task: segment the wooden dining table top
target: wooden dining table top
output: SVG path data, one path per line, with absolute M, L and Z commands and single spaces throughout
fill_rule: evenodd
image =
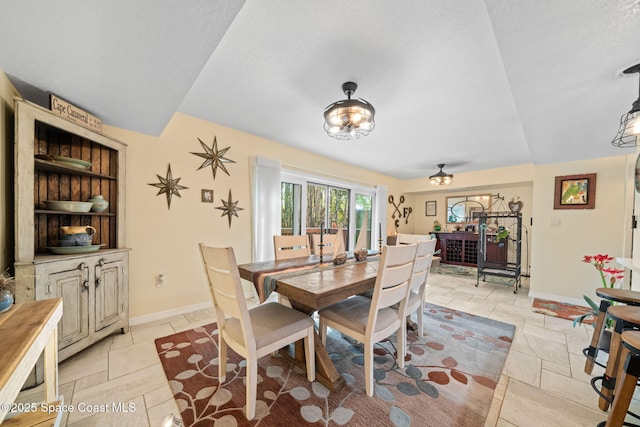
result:
M 283 274 L 278 278 L 278 272 L 292 268 L 319 265 L 319 257 L 314 255 L 310 257 L 296 258 L 284 260 L 245 264 L 238 265 L 241 278 L 252 281 L 257 275 L 272 272 L 276 279 L 276 292 L 288 298 L 294 308 L 307 312 L 311 312 L 340 301 L 348 297 L 373 289 L 378 269 L 378 257 L 371 257 L 364 261 L 357 262 L 353 259 L 349 259 L 344 265 L 333 266 L 331 262 L 327 263 L 327 268 L 320 270 L 316 267 L 312 269 Z
M 258 274 L 262 274 L 272 272 L 275 274 L 280 271 L 298 267 L 318 265 L 320 262 L 320 257 L 317 255 L 310 255 L 312 256 L 277 260 L 273 260 L 240 264 L 238 265 L 239 273 L 241 278 L 249 281 L 254 282 Z M 332 261 L 333 258 L 325 256 L 323 261 Z
M 295 258 L 284 260 L 239 264 L 238 268 L 241 277 L 252 282 L 258 288 L 267 274 L 276 282 L 275 291 L 288 298 L 293 308 L 310 315 L 319 309 L 360 293 L 365 292 L 374 288 L 379 262 L 379 256 L 369 256 L 367 260 L 358 262 L 351 257 L 342 265 L 334 266 L 331 258 L 324 258 L 325 263 L 320 263 L 320 257 L 313 255 L 309 257 Z M 342 388 L 346 382 L 337 370 L 316 331 L 315 336 L 316 379 L 331 390 L 336 391 Z M 302 369 L 305 369 L 304 348 L 299 340 L 296 344 L 294 354 L 285 356 Z

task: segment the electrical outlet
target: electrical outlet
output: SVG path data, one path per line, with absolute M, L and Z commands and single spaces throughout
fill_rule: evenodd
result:
M 156 279 L 156 287 L 160 288 L 166 286 L 166 282 L 164 274 L 161 273 L 160 275 L 159 273 Z

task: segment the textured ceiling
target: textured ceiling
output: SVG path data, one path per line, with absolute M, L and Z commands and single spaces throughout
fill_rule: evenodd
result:
M 640 62 L 640 1 L 537 0 L 435 1 L 332 0 L 208 1 L 84 1 L 25 1 L 0 3 L 0 68 L 15 80 L 56 94 L 94 113 L 109 125 L 159 136 L 172 115 L 177 111 L 400 178 L 425 177 L 437 171 L 436 163 L 448 163 L 445 171 L 454 173 L 529 163 L 540 164 L 601 157 L 631 152 L 611 147 L 621 113 L 627 112 L 638 93 L 638 76 L 621 76 L 619 71 Z M 355 81 L 359 86 L 356 94 L 376 107 L 376 128 L 368 137 L 355 141 L 336 141 L 324 134 L 321 114 L 327 105 L 345 97 L 340 87 L 344 81 Z

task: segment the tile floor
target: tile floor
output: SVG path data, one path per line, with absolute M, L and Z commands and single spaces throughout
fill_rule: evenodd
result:
M 487 282 L 475 287 L 475 280 L 431 273 L 428 282 L 427 301 L 516 325 L 516 333 L 485 425 L 501 427 L 514 426 L 594 426 L 607 416 L 597 408 L 597 397 L 589 383 L 590 377 L 583 372 L 584 358 L 581 351 L 589 342 L 592 327 L 586 326 L 572 327 L 572 322 L 531 312 L 526 277 L 518 295 L 513 294 L 513 287 Z M 84 412 L 64 413 L 63 426 L 158 426 L 168 414 L 178 412 L 155 350 L 154 339 L 215 321 L 215 314 L 211 308 L 133 327 L 128 334 L 110 336 L 59 365 L 60 392 L 67 403 L 72 403 L 77 408 L 84 404 Z M 42 398 L 42 390 L 37 388 L 20 393 L 19 401 L 37 401 Z M 128 412 L 100 413 L 100 404 L 123 403 Z M 596 366 L 593 375 L 600 375 L 603 369 Z

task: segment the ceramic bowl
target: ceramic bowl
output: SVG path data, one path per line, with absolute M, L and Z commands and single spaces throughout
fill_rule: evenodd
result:
M 92 235 L 85 233 L 79 233 L 75 234 L 66 234 L 62 236 L 59 240 L 59 244 L 61 247 L 78 246 L 87 246 L 91 245 L 92 239 Z
M 333 261 L 334 265 L 340 265 L 345 263 L 347 258 L 347 257 L 346 253 L 340 253 L 335 256 Z
M 354 252 L 354 256 L 357 261 L 361 261 L 366 260 L 368 253 L 368 251 L 366 250 L 359 250 L 361 251 L 356 251 Z
M 62 201 L 44 201 L 46 208 L 50 210 L 54 210 L 72 212 L 89 212 L 94 203 L 90 202 L 63 201 Z

